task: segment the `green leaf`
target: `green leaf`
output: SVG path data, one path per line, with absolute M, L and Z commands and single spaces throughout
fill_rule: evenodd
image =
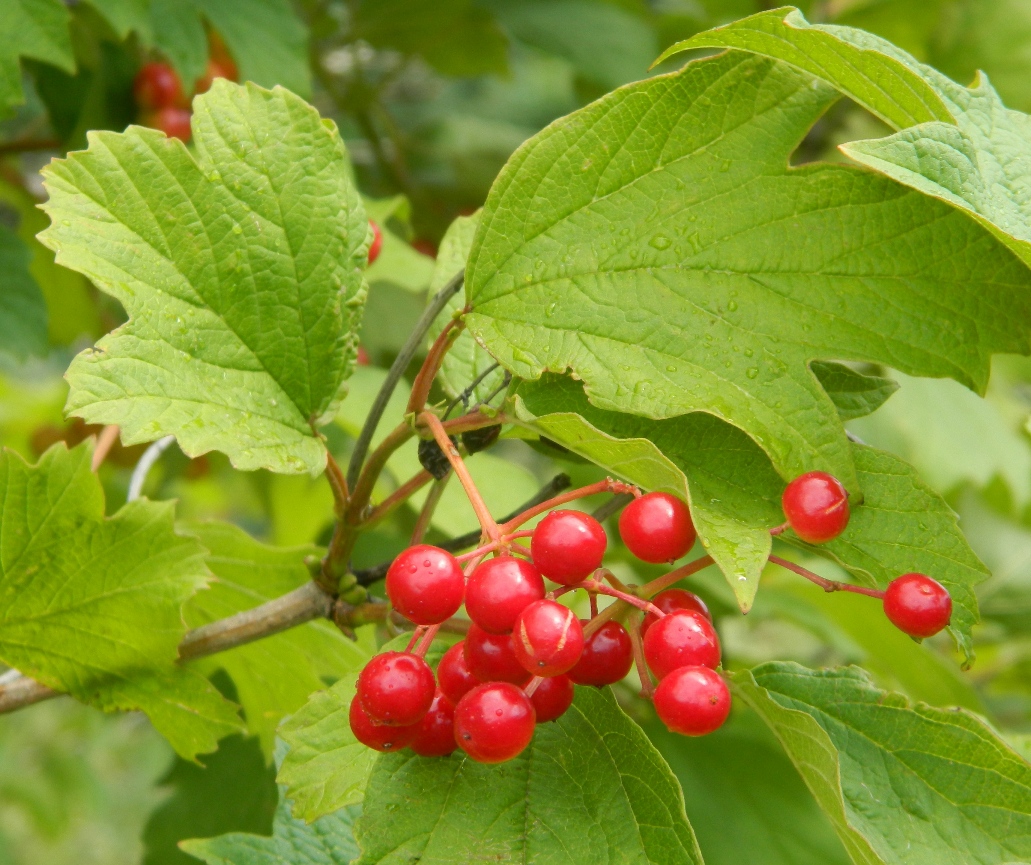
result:
M 885 402 L 900 387 L 895 381 L 881 377 L 862 374 L 842 364 L 822 362 L 812 362 L 811 368 L 824 390 L 834 403 L 841 419 L 845 421 L 871 414 Z
M 942 710 L 908 702 L 907 698 L 875 689 L 859 668 L 813 671 L 791 663 L 772 663 L 733 675 L 734 692 L 763 718 L 776 735 L 834 826 L 854 862 L 869 865 L 993 865 L 1031 859 L 1031 768 L 985 722 L 963 710 Z
M 309 623 L 199 662 L 200 669 L 224 669 L 232 679 L 240 702 L 244 709 L 248 731 L 259 738 L 267 757 L 271 757 L 276 728 L 284 716 L 300 708 L 312 693 L 325 687 L 324 676 L 334 679 L 361 668 L 368 657 L 328 620 Z M 259 543 L 231 523 L 193 522 L 183 526 L 208 549 L 207 563 L 216 577 L 209 590 L 195 595 L 183 611 L 188 625 L 194 628 L 254 607 L 294 590 L 311 579 L 303 557 L 319 552 L 315 547 L 279 548 Z
M 76 69 L 69 29 L 70 15 L 64 3 L 59 0 L 6 0 L 0 20 L 0 117 L 7 115 L 11 108 L 24 102 L 20 57 L 32 58 L 58 67 L 70 73 Z
M 0 506 L 3 516 L 2 567 L 0 571 L 0 659 L 55 689 L 67 691 L 79 700 L 106 710 L 141 708 L 185 758 L 215 747 L 217 739 L 239 728 L 234 707 L 223 699 L 203 677 L 175 667 L 177 646 L 186 630 L 179 610 L 183 602 L 207 582 L 204 551 L 197 541 L 174 533 L 172 503 L 140 500 L 129 503 L 110 518 L 104 517 L 104 496 L 100 482 L 90 468 L 92 445 L 88 442 L 70 451 L 57 444 L 32 467 L 9 450 L 0 455 Z
M 238 86 L 221 79 L 193 104 L 196 160 L 181 142 L 135 126 L 123 134 L 93 133 L 89 149 L 54 162 L 44 172 L 51 198 L 45 208 L 53 223 L 40 239 L 57 253 L 58 262 L 82 273 L 125 305 L 131 320 L 75 359 L 69 369 L 69 411 L 93 423 L 118 423 L 127 445 L 174 433 L 183 451 L 193 457 L 212 449 L 223 450 L 237 468 L 316 473 L 325 464 L 325 448 L 311 427 L 332 420 L 354 362 L 357 328 L 365 293 L 361 270 L 367 251 L 367 220 L 348 175 L 344 146 L 332 124 L 323 123 L 315 110 L 287 91 Z
M 29 269 L 32 254 L 20 239 L 4 227 L 0 226 L 0 350 L 8 353 L 21 361 L 29 355 L 44 355 L 47 348 L 47 313 L 45 301 L 40 290 Z
M 355 832 L 363 854 L 356 864 L 419 862 L 423 865 L 465 865 L 472 862 L 529 862 L 551 865 L 596 862 L 701 864 L 702 858 L 684 812 L 682 793 L 671 771 L 639 727 L 624 714 L 609 691 L 578 687 L 574 705 L 556 722 L 540 725 L 528 750 L 511 762 L 493 766 L 477 764 L 460 753 L 445 759 L 424 759 L 407 752 L 381 755 L 376 762 Z
M 192 2 L 180 0 L 151 0 L 150 11 L 150 25 L 154 39 L 154 45 L 173 65 L 184 82 L 194 82 L 203 73 L 208 57 L 207 39 L 202 20 Z
M 107 21 L 112 27 L 119 39 L 124 40 L 130 32 L 136 31 L 148 45 L 152 39 L 151 21 L 149 12 L 149 8 L 155 5 L 155 0 L 86 0 L 90 6 L 94 7 Z
M 707 865 L 741 865 L 748 862 L 764 865 L 848 865 L 850 861 L 830 825 L 778 743 L 755 715 L 738 703 L 727 724 L 712 735 L 694 738 L 669 733 L 657 719 L 644 726 L 652 741 L 669 764 L 683 788 L 687 812 Z
M 838 413 L 807 365 L 813 360 L 883 361 L 912 374 L 948 376 L 980 390 L 987 382 L 991 352 L 1031 352 L 1024 322 L 1031 314 L 1030 274 L 985 232 L 942 204 L 847 165 L 811 164 L 792 169 L 787 162 L 797 143 L 838 95 L 810 75 L 764 58 L 732 52 L 691 63 L 681 72 L 628 86 L 549 126 L 519 150 L 491 188 L 470 260 L 466 290 L 474 308 L 467 318 L 472 333 L 514 374 L 527 379 L 567 368 L 584 381 L 589 399 L 598 407 L 663 419 L 701 410 L 728 420 L 759 442 L 785 479 L 815 468 L 832 472 L 854 493 L 860 490 Z
M 350 730 L 348 713 L 351 701 L 354 697 L 357 672 L 343 677 L 329 689 L 315 694 L 302 708 L 281 726 L 279 733 L 290 748 L 279 770 L 278 781 L 287 787 L 287 794 L 294 802 L 293 815 L 309 822 L 349 805 L 361 802 L 377 753 L 357 741 Z
M 422 293 L 426 290 L 434 271 L 434 263 L 432 258 L 418 251 L 391 230 L 381 224 L 383 243 L 379 257 L 367 270 L 366 277 L 370 285 L 383 281 L 391 283 L 413 293 Z

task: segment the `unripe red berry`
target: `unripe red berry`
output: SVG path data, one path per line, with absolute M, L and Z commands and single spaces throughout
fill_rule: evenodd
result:
M 397 751 L 407 746 L 414 740 L 418 730 L 418 725 L 400 726 L 391 726 L 375 724 L 361 704 L 356 696 L 352 701 L 349 710 L 349 721 L 351 730 L 357 740 L 368 747 L 384 752 Z
M 144 110 L 151 110 L 172 107 L 184 108 L 186 104 L 180 80 L 177 73 L 169 64 L 161 62 L 150 62 L 141 67 L 134 81 L 134 95 L 137 105 Z
M 699 736 L 708 734 L 719 728 L 727 718 L 731 705 L 731 696 L 723 678 L 713 670 L 704 666 L 685 666 L 670 672 L 658 685 L 654 694 L 654 703 L 657 714 L 670 731 L 689 736 Z
M 455 614 L 462 604 L 465 585 L 462 569 L 455 557 L 446 551 L 434 546 L 422 544 L 407 549 L 395 558 L 388 570 L 386 578 L 386 592 L 394 608 L 404 616 L 417 625 L 428 625 L 439 624 Z
M 949 624 L 952 611 L 952 600 L 946 588 L 929 576 L 917 573 L 907 573 L 893 580 L 887 588 L 883 601 L 885 614 L 894 625 L 911 636 L 921 638 L 935 635 Z
M 522 686 L 532 677 L 523 667 L 516 656 L 511 634 L 499 635 L 490 634 L 472 623 L 464 641 L 464 656 L 467 668 L 480 682 L 507 682 Z
M 517 618 L 512 637 L 515 654 L 522 666 L 536 676 L 550 677 L 564 673 L 573 667 L 581 656 L 584 644 L 583 628 L 572 610 L 552 600 L 538 600 L 526 607 Z
M 537 687 L 529 697 L 535 709 L 536 720 L 538 724 L 555 720 L 563 715 L 568 709 L 572 703 L 575 695 L 573 682 L 566 674 L 542 679 Z
M 383 239 L 382 231 L 376 222 L 369 220 L 369 225 L 373 235 L 368 251 L 368 265 L 371 266 L 378 258 L 382 249 Z
M 633 662 L 633 649 L 630 637 L 623 625 L 614 621 L 607 621 L 600 628 L 585 639 L 584 646 L 580 659 L 568 673 L 569 678 L 577 684 L 601 687 L 621 681 L 629 672 Z
M 191 117 L 191 112 L 187 109 L 170 106 L 155 110 L 141 117 L 141 123 L 146 126 L 160 130 L 170 138 L 177 138 L 185 143 L 189 142 L 192 136 Z
M 532 563 L 512 556 L 504 556 L 483 561 L 471 574 L 466 588 L 465 605 L 470 619 L 486 631 L 497 634 L 509 633 L 513 630 L 517 616 L 530 604 L 544 598 L 545 588 L 543 579 Z
M 448 649 L 442 657 L 437 667 L 437 677 L 440 688 L 452 703 L 455 704 L 471 689 L 482 682 L 474 676 L 467 666 L 464 654 L 465 642 L 460 641 Z
M 695 594 L 687 590 L 676 588 L 672 588 L 663 591 L 651 599 L 652 604 L 666 614 L 681 610 L 693 610 L 703 615 L 712 623 L 712 617 L 705 603 Z M 646 613 L 641 628 L 642 638 L 658 618 L 654 613 Z
M 651 626 L 643 642 L 645 658 L 651 671 L 661 680 L 675 669 L 686 666 L 704 666 L 714 668 L 719 666 L 721 653 L 719 639 L 711 623 L 701 614 L 692 610 L 680 610 L 662 617 Z
M 397 652 L 387 652 L 371 658 L 359 675 L 357 683 L 357 696 L 366 712 L 374 723 L 396 726 L 416 725 L 425 716 L 432 702 L 436 686 L 432 671 L 423 659 L 409 653 Z
M 416 726 L 416 734 L 411 744 L 411 749 L 420 756 L 429 757 L 446 756 L 458 748 L 454 735 L 454 706 L 442 691 L 438 690 L 426 715 Z
M 545 577 L 563 585 L 573 585 L 587 578 L 601 565 L 607 543 L 605 532 L 600 523 L 588 514 L 570 510 L 557 510 L 548 514 L 535 529 L 531 541 L 531 551 L 534 563 Z
M 677 497 L 661 492 L 652 492 L 635 499 L 624 508 L 619 519 L 619 531 L 624 544 L 637 558 L 650 563 L 672 562 L 686 554 L 694 544 L 696 533 L 687 505 Z
M 846 528 L 850 515 L 847 493 L 842 484 L 834 477 L 824 472 L 814 471 L 799 476 L 789 483 L 782 496 L 782 506 L 789 525 L 802 540 L 814 544 L 824 543 L 840 535 Z
M 457 743 L 472 759 L 482 763 L 499 763 L 512 759 L 522 752 L 532 739 L 535 723 L 535 712 L 530 700 L 521 689 L 512 684 L 503 682 L 492 682 L 478 686 L 466 694 L 455 708 L 454 732 Z

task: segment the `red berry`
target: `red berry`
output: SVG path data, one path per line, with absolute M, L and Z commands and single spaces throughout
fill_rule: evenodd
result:
M 358 346 L 356 354 L 356 364 L 359 366 L 366 366 L 370 365 L 370 358 L 366 349 L 362 346 Z
M 572 681 L 567 675 L 560 675 L 542 679 L 530 698 L 536 712 L 536 720 L 538 724 L 555 720 L 560 717 L 568 710 L 574 699 L 574 686 Z
M 512 636 L 515 653 L 522 666 L 536 676 L 550 677 L 564 673 L 573 667 L 580 658 L 584 644 L 582 626 L 572 610 L 552 600 L 538 600 L 526 607 L 519 615 Z
M 510 633 L 513 629 L 517 617 L 529 604 L 544 598 L 545 586 L 541 575 L 530 562 L 511 556 L 503 556 L 487 560 L 475 568 L 468 582 L 465 599 L 466 609 L 470 619 L 486 631 L 497 634 Z
M 195 82 L 194 92 L 198 95 L 208 91 L 216 78 L 225 78 L 231 81 L 238 81 L 238 76 L 236 66 L 230 58 L 217 59 L 213 57 L 208 62 L 204 75 Z
M 650 563 L 672 562 L 686 554 L 694 544 L 696 533 L 687 505 L 680 499 L 666 493 L 652 492 L 635 499 L 623 509 L 619 519 L 619 532 L 624 543 L 637 558 Z
M 598 521 L 589 515 L 578 511 L 558 510 L 548 514 L 535 529 L 531 541 L 531 551 L 534 563 L 544 576 L 563 585 L 572 585 L 586 579 L 601 565 L 607 542 L 605 531 Z
M 427 715 L 416 726 L 416 735 L 411 744 L 412 751 L 421 756 L 430 757 L 446 756 L 457 749 L 454 733 L 454 707 L 448 698 L 438 689 Z
M 473 622 L 464 640 L 464 656 L 467 669 L 482 682 L 507 682 L 523 686 L 532 677 L 522 666 L 516 656 L 511 635 L 496 635 L 488 633 Z
M 702 614 L 711 622 L 712 618 L 706 605 L 697 595 L 684 589 L 672 588 L 664 591 L 655 596 L 652 600 L 653 605 L 665 613 L 670 613 L 680 610 L 693 610 Z M 654 613 L 646 613 L 641 628 L 642 638 L 648 630 L 658 618 Z
M 435 683 L 432 671 L 423 659 L 409 653 L 387 652 L 372 658 L 358 676 L 357 695 L 364 709 L 375 723 L 396 726 L 418 724 L 429 710 L 435 691 Z
M 704 666 L 714 668 L 719 665 L 721 653 L 719 639 L 711 623 L 701 614 L 692 610 L 680 610 L 667 615 L 655 622 L 644 638 L 644 654 L 649 667 L 660 680 L 676 669 L 685 666 Z
M 568 673 L 569 678 L 577 684 L 601 687 L 621 681 L 629 672 L 633 662 L 633 649 L 629 634 L 620 622 L 608 621 L 586 639 L 580 659 Z
M 134 95 L 137 105 L 144 110 L 172 107 L 185 107 L 186 105 L 180 80 L 176 72 L 169 64 L 160 62 L 151 62 L 144 65 L 139 71 L 134 81 Z
M 376 222 L 369 220 L 369 225 L 373 235 L 368 251 L 368 265 L 370 266 L 376 261 L 380 254 L 383 242 L 383 237 L 381 229 Z
M 824 543 L 840 535 L 848 524 L 850 513 L 846 489 L 836 478 L 824 472 L 814 471 L 799 476 L 789 483 L 782 496 L 782 506 L 789 525 L 801 539 L 813 544 Z
M 466 663 L 464 654 L 465 642 L 460 641 L 448 649 L 442 657 L 437 668 L 437 677 L 440 688 L 452 703 L 455 704 L 471 689 L 481 683 L 470 671 Z
M 192 135 L 191 120 L 192 115 L 190 110 L 171 106 L 162 108 L 141 117 L 141 123 L 146 126 L 160 130 L 170 138 L 177 138 L 185 143 L 190 141 Z
M 893 580 L 888 586 L 883 601 L 885 614 L 896 627 L 913 637 L 928 637 L 937 633 L 950 623 L 952 608 L 952 600 L 946 588 L 929 576 L 917 573 L 907 573 Z
M 472 759 L 482 763 L 498 763 L 512 759 L 524 750 L 532 739 L 535 722 L 534 708 L 529 698 L 515 685 L 503 682 L 491 682 L 477 687 L 464 696 L 455 709 L 454 733 L 458 744 Z
M 376 750 L 386 752 L 399 750 L 409 745 L 416 737 L 419 725 L 399 726 L 380 725 L 373 722 L 356 697 L 352 700 L 349 712 L 349 721 L 351 730 L 357 740 L 363 744 Z
M 441 623 L 456 613 L 462 604 L 465 584 L 462 569 L 455 557 L 446 551 L 434 546 L 422 544 L 407 549 L 395 558 L 388 570 L 386 578 L 386 592 L 394 608 L 411 621 L 418 625 L 431 625 Z
M 723 724 L 729 713 L 731 705 L 731 696 L 723 678 L 713 670 L 704 666 L 684 666 L 673 671 L 659 682 L 654 694 L 654 703 L 657 714 L 670 731 L 689 736 L 700 736 L 713 732 Z

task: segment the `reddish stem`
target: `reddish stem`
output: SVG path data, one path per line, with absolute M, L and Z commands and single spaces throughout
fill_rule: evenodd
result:
M 349 496 L 347 482 L 341 469 L 331 452 L 327 449 L 326 475 L 334 497 L 334 508 L 337 518 L 341 517 L 346 509 Z
M 425 632 L 427 626 L 416 626 L 412 634 L 412 636 L 405 650 L 406 653 L 411 653 Z
M 628 629 L 631 641 L 635 664 L 642 687 L 642 696 L 648 699 L 652 699 L 654 692 L 654 685 L 647 664 L 644 653 L 639 621 L 634 621 Z
M 421 640 L 412 653 L 418 657 L 424 658 L 433 640 L 440 629 L 442 625 L 439 624 L 426 627 Z
M 484 413 L 481 408 L 456 418 L 442 422 L 442 426 L 449 435 L 456 435 L 461 433 L 492 426 L 500 425 L 506 421 L 505 415 L 501 412 L 495 413 Z
M 538 676 L 531 679 L 524 688 L 524 692 L 527 697 L 531 697 L 541 684 L 543 681 L 543 677 Z
M 410 414 L 417 414 L 423 411 L 431 387 L 447 351 L 458 333 L 456 326 L 460 323 L 453 317 L 445 326 L 432 345 L 413 383 L 412 390 L 406 412 Z
M 416 492 L 433 479 L 429 472 L 422 470 L 389 495 L 369 512 L 362 522 L 367 527 L 383 519 L 406 501 Z
M 613 597 L 644 611 L 651 613 L 660 618 L 666 614 L 647 600 L 620 590 L 612 588 L 597 580 L 588 579 L 581 582 L 576 587 Z
M 460 563 L 464 563 L 477 558 L 481 559 L 489 553 L 499 548 L 500 542 L 491 542 L 466 553 L 456 556 L 456 560 Z
M 501 526 L 502 531 L 506 534 L 510 534 L 517 528 L 536 516 L 558 506 L 577 499 L 605 492 L 619 493 L 629 493 L 639 497 L 640 491 L 634 486 L 609 478 L 591 485 L 563 493 L 537 505 L 529 509 Z
M 788 522 L 785 523 L 770 529 L 769 532 L 771 536 L 776 536 L 781 534 L 789 528 Z
M 589 592 L 589 597 L 591 617 L 592 619 L 598 616 L 599 612 L 598 606 L 597 593 Z
M 103 463 L 118 438 L 120 429 L 118 425 L 107 425 L 101 431 L 98 437 L 91 464 L 91 471 L 96 472 Z
M 828 592 L 841 591 L 851 592 L 880 599 L 884 598 L 885 592 L 856 585 L 827 579 L 820 576 L 799 565 L 774 555 L 769 555 L 769 561 L 797 574 L 816 584 Z

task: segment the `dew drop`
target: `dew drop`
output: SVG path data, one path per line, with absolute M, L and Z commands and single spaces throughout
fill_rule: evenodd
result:
M 672 242 L 669 238 L 664 235 L 659 234 L 650 239 L 649 244 L 654 248 L 660 250 L 666 250 L 671 246 Z
M 755 379 L 758 375 L 759 371 L 757 367 L 749 367 L 746 372 L 746 376 L 750 379 Z
M 738 305 L 736 301 L 732 300 L 729 301 L 727 306 L 728 310 L 732 312 L 738 310 Z

